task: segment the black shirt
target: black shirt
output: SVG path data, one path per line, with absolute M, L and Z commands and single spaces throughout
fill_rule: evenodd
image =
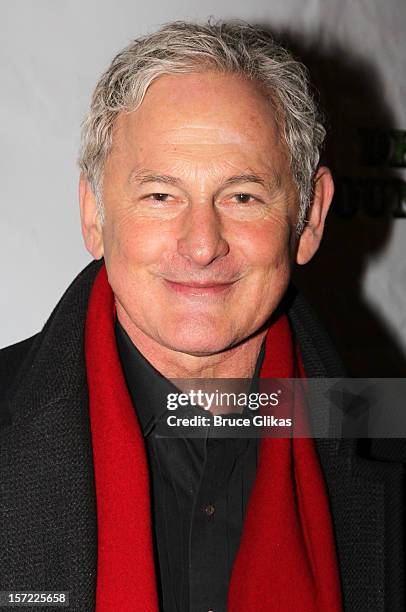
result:
M 190 437 L 177 427 L 175 437 L 172 429 L 170 433 L 166 419 L 169 413 L 166 407 L 167 394 L 178 390 L 172 383 L 158 372 L 141 354 L 120 324 L 116 320 L 116 339 L 121 362 L 128 387 L 145 440 L 150 472 L 151 494 L 151 505 L 160 607 L 164 612 L 226 612 L 227 595 L 232 566 L 238 549 L 248 500 L 256 473 L 259 441 L 254 438 L 211 438 L 209 426 L 201 437 Z M 253 383 L 257 381 L 264 354 L 264 342 L 257 360 Z M 189 405 L 181 411 L 188 416 L 202 413 L 202 409 Z M 172 437 L 156 437 L 167 434 Z M 177 416 L 184 416 L 177 410 Z

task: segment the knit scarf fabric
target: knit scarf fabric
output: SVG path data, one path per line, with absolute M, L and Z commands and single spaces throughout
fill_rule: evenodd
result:
M 139 611 L 158 612 L 159 608 L 154 560 L 149 476 L 145 444 L 123 374 L 117 350 L 114 328 L 115 309 L 114 298 L 104 265 L 100 270 L 93 285 L 88 306 L 85 334 L 85 347 L 97 509 L 98 546 L 96 601 L 96 612 Z M 249 501 L 239 548 L 233 568 L 228 593 L 228 612 L 342 612 L 340 584 L 332 525 L 325 485 L 313 440 L 309 438 L 291 438 L 262 438 L 256 478 Z M 294 378 L 296 362 L 303 377 L 304 369 L 293 343 L 287 316 L 282 314 L 270 327 L 266 337 L 265 357 L 260 374 L 261 378 Z

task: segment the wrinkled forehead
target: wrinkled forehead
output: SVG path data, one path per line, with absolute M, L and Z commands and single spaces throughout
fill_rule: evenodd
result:
M 260 85 L 239 75 L 212 73 L 193 73 L 189 74 L 162 76 L 151 84 L 146 93 L 143 101 L 137 110 L 120 114 L 116 120 L 113 132 L 113 147 L 131 148 L 135 146 L 144 151 L 148 146 L 157 147 L 187 147 L 192 151 L 194 147 L 234 146 L 284 152 L 286 148 L 275 115 L 275 107 Z
M 213 166 L 217 164 L 224 165 L 255 166 L 260 170 L 269 167 L 286 169 L 287 151 L 276 121 L 274 106 L 256 83 L 236 75 L 214 73 L 169 75 L 158 78 L 148 89 L 141 105 L 137 110 L 120 114 L 114 124 L 112 157 L 131 157 L 133 164 L 150 165 L 154 163 L 174 162 Z

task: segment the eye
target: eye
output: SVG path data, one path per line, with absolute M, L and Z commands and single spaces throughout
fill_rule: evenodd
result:
M 251 199 L 255 199 L 248 193 L 237 193 L 234 197 L 236 198 L 238 203 L 241 204 L 248 204 L 248 203 Z
M 246 193 L 239 193 L 234 195 L 233 195 L 231 199 L 236 199 L 234 200 L 238 203 L 243 204 L 249 203 L 256 200 L 256 198 L 250 194 Z
M 150 199 L 162 202 L 165 202 L 170 197 L 169 194 L 163 193 L 153 193 L 148 196 Z

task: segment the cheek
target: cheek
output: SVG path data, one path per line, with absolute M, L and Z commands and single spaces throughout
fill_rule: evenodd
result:
M 288 225 L 268 224 L 264 226 L 247 230 L 240 235 L 239 242 L 247 260 L 254 268 L 260 269 L 265 273 L 277 270 L 281 268 L 289 267 L 290 259 L 290 229 Z
M 263 324 L 275 309 L 281 300 L 289 283 L 291 272 L 291 261 L 289 245 L 290 235 L 289 227 L 271 226 L 255 232 L 253 237 L 244 236 L 245 248 L 245 254 L 253 272 L 249 277 L 249 284 L 245 288 L 243 299 L 248 306 L 246 312 L 253 315 L 253 328 L 256 329 Z
M 139 265 L 148 264 L 158 261 L 167 248 L 170 238 L 161 223 L 155 222 L 150 220 L 146 221 L 141 221 L 137 220 L 137 222 L 128 222 L 118 223 L 106 229 L 105 249 L 106 259 L 122 261 L 121 263 L 130 265 Z

